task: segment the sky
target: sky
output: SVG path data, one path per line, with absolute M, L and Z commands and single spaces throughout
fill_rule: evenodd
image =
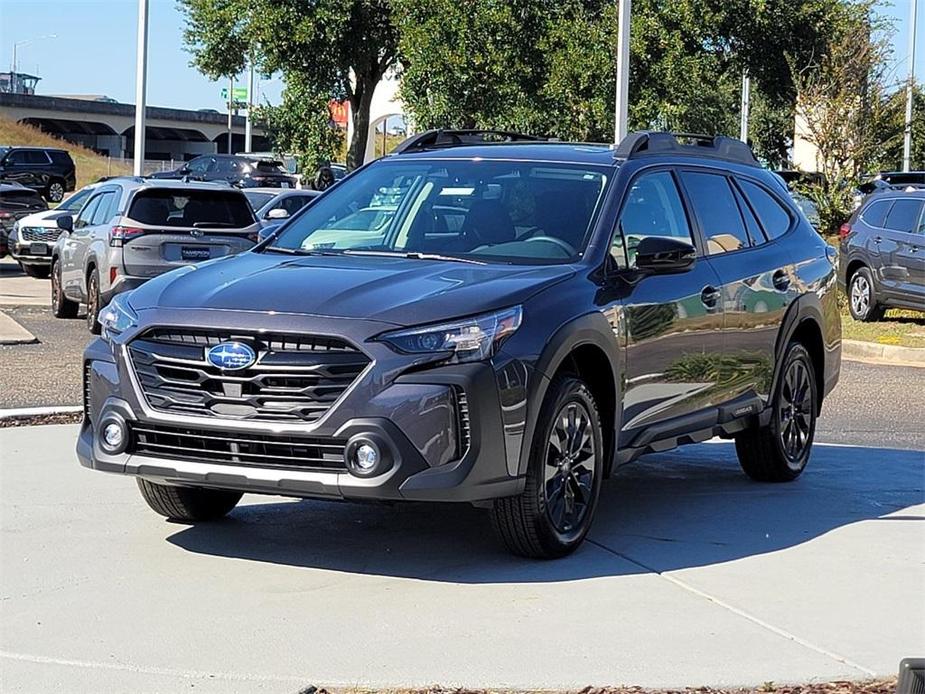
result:
M 135 53 L 137 22 L 137 0 L 0 0 L 0 71 L 9 70 L 14 43 L 18 43 L 18 70 L 43 77 L 36 91 L 40 94 L 103 94 L 125 103 L 133 103 L 135 88 Z M 184 19 L 174 0 L 149 0 L 149 38 L 148 105 L 191 109 L 210 108 L 224 111 L 221 89 L 228 83 L 211 82 L 189 65 L 190 55 L 183 49 L 182 34 Z M 892 4 L 882 8 L 883 14 L 896 19 L 897 31 L 893 39 L 896 75 L 903 78 L 907 70 L 910 0 L 893 0 Z M 919 0 L 915 74 L 919 81 L 925 81 L 925 0 Z M 278 103 L 282 86 L 279 79 L 261 81 L 258 88 L 259 101 Z M 53 34 L 56 38 L 41 38 Z

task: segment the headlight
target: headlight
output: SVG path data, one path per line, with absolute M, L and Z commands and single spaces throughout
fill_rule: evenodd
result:
M 409 354 L 447 353 L 451 362 L 470 362 L 483 360 L 493 356 L 502 342 L 520 327 L 522 319 L 522 308 L 517 306 L 511 308 L 446 323 L 385 333 L 377 338 L 399 352 Z
M 126 330 L 136 325 L 137 317 L 128 300 L 128 294 L 121 294 L 116 296 L 100 314 L 99 319 L 101 327 L 101 337 L 108 342 Z

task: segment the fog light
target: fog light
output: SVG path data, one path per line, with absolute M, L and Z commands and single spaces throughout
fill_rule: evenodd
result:
M 127 432 L 125 424 L 119 419 L 110 416 L 104 420 L 101 427 L 100 444 L 104 451 L 110 454 L 117 454 L 123 452 L 127 444 Z
M 368 443 L 363 443 L 358 446 L 354 452 L 355 463 L 358 469 L 367 472 L 375 468 L 379 461 L 380 456 L 378 450 L 373 446 Z
M 349 440 L 345 449 L 345 459 L 349 472 L 355 476 L 362 477 L 372 477 L 381 474 L 391 466 L 391 458 L 388 445 L 380 440 L 378 436 L 364 433 L 353 437 Z

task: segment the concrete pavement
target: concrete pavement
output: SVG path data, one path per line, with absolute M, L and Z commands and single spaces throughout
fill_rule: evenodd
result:
M 607 485 L 591 539 L 576 555 L 558 562 L 532 562 L 509 557 L 491 540 L 487 514 L 467 506 L 359 505 L 248 496 L 226 521 L 198 526 L 170 524 L 147 510 L 130 479 L 82 470 L 72 456 L 76 425 L 0 430 L 0 669 L 4 692 L 117 691 L 296 692 L 309 685 L 416 686 L 428 685 L 545 688 L 616 684 L 661 686 L 757 684 L 894 675 L 901 657 L 925 654 L 925 563 L 925 452 L 819 445 L 803 478 L 790 485 L 753 484 L 739 472 L 730 443 L 711 443 L 650 457 L 630 466 Z
M 50 284 L 48 280 L 39 280 L 26 276 L 13 258 L 8 256 L 0 260 L 0 306 L 48 306 L 50 302 Z

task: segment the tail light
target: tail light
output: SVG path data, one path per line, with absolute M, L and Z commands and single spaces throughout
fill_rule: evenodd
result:
M 109 246 L 119 247 L 131 240 L 145 234 L 145 230 L 140 228 L 124 226 L 114 226 L 110 233 Z
M 846 222 L 840 226 L 839 231 L 839 238 L 843 240 L 847 238 L 847 236 L 851 233 L 852 229 L 851 224 Z

